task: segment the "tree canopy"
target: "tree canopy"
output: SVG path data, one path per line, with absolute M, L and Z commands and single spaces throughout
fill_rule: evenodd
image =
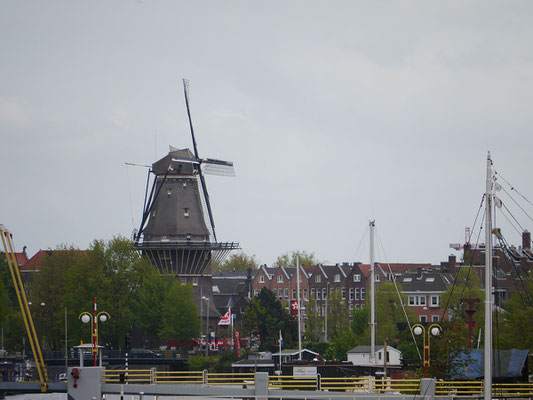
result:
M 288 252 L 280 255 L 272 265 L 273 267 L 277 267 L 282 266 L 296 268 L 296 262 L 298 256 L 300 265 L 314 265 L 319 263 L 315 257 L 314 253 L 308 253 L 305 251 L 301 251 L 295 250 L 297 251 Z
M 255 255 L 249 256 L 242 252 L 232 254 L 220 265 L 218 269 L 223 270 L 247 270 L 248 268 L 255 269 L 259 269 L 259 264 L 256 259 Z

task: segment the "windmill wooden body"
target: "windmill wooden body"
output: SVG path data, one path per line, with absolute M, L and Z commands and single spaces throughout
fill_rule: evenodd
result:
M 151 261 L 163 274 L 182 275 L 210 275 L 231 250 L 238 249 L 240 244 L 233 242 L 221 242 L 217 240 L 212 212 L 204 174 L 234 176 L 233 163 L 214 159 L 203 159 L 199 157 L 189 108 L 188 82 L 184 80 L 184 91 L 194 150 L 171 148 L 167 155 L 153 164 L 149 170 L 142 221 L 139 230 L 135 234 L 135 247 L 149 257 Z M 152 183 L 149 191 L 151 177 Z

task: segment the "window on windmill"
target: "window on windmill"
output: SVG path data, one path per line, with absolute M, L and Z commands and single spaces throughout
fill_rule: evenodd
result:
M 184 211 L 184 217 L 188 218 L 189 216 L 189 208 L 185 208 L 183 209 Z
M 170 197 L 172 193 L 172 191 L 169 187 L 169 189 L 167 189 L 167 193 L 168 197 Z
M 166 242 L 170 241 L 169 240 L 168 236 L 162 236 L 161 239 L 161 241 Z
M 193 277 L 192 280 L 192 285 L 194 286 L 198 286 L 198 279 L 197 277 Z
M 183 182 L 183 187 L 187 187 L 187 182 L 185 179 Z

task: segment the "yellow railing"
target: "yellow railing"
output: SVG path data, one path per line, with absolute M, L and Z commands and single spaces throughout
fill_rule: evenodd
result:
M 517 384 L 509 383 L 497 383 L 493 384 L 492 391 L 494 397 L 533 397 L 533 383 L 515 383 Z
M 408 394 L 420 394 L 420 379 L 371 379 L 367 377 L 319 377 L 315 375 L 307 376 L 282 375 L 280 376 L 269 376 L 268 385 L 269 389 L 302 390 L 314 390 L 356 392 L 374 392 L 378 393 L 397 392 Z M 201 371 L 174 371 L 138 370 L 131 369 L 127 370 L 104 370 L 102 380 L 106 383 L 120 383 L 123 376 L 125 382 L 151 384 L 163 383 L 178 384 L 238 385 L 253 385 L 255 380 L 254 373 L 205 373 Z M 483 381 L 436 381 L 435 396 L 479 396 L 483 394 Z M 533 383 L 493 383 L 493 397 L 533 397 Z
M 203 378 L 204 373 L 201 371 L 153 371 L 154 379 L 153 383 L 184 383 L 191 384 L 189 383 L 198 384 L 202 384 L 204 377 Z
M 370 392 L 370 379 L 367 377 L 322 377 L 321 379 L 320 386 L 321 390 L 335 391 L 358 392 Z
M 294 389 L 315 390 L 317 387 L 317 379 L 318 379 L 316 375 L 308 376 L 282 375 L 278 376 L 269 376 L 268 384 L 269 388 L 274 389 Z
M 375 379 L 373 386 L 372 391 L 381 393 L 390 392 L 398 392 L 411 394 L 420 393 L 420 379 L 399 379 L 383 378 L 381 379 Z
M 209 385 L 239 385 L 254 384 L 254 373 L 208 373 L 206 379 L 206 383 Z

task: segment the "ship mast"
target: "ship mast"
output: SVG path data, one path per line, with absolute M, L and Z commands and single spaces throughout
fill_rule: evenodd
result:
M 492 215 L 491 211 L 492 205 L 492 172 L 491 168 L 492 164 L 491 156 L 489 150 L 487 160 L 486 195 L 485 193 L 486 204 L 485 217 L 486 221 L 485 240 L 485 329 L 484 352 L 484 400 L 490 400 L 492 397 L 492 302 L 492 252 L 493 248 L 492 243 Z
M 375 313 L 375 288 L 374 249 L 374 236 L 375 220 L 369 221 L 370 231 L 370 277 L 371 317 L 370 323 L 371 331 L 371 339 L 370 362 L 371 365 L 375 365 L 375 336 L 376 332 Z

